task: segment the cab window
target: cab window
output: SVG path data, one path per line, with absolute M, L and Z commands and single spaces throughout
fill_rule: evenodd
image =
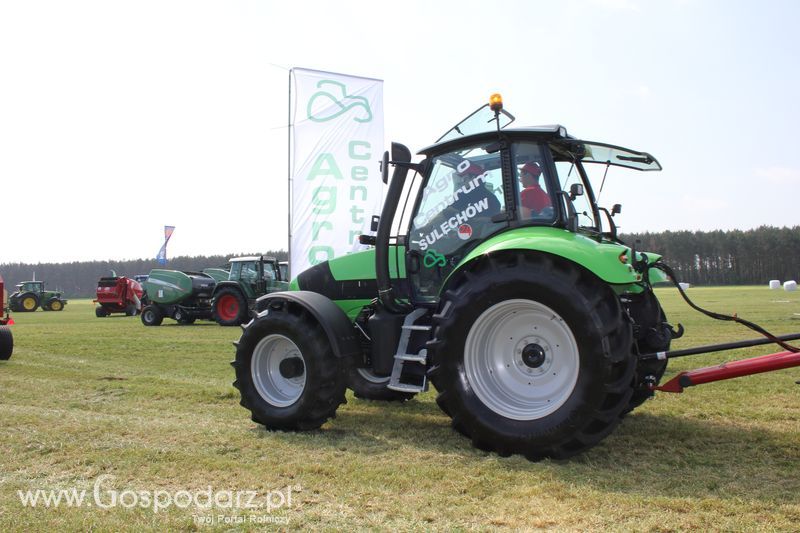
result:
M 514 167 L 516 174 L 518 210 L 518 214 L 520 222 L 550 223 L 554 222 L 555 214 L 553 204 L 553 196 L 550 186 L 551 181 L 541 145 L 533 143 L 521 143 L 515 146 L 514 155 Z
M 576 197 L 571 200 L 565 195 L 563 197 L 563 202 L 571 202 L 573 208 L 577 216 L 579 228 L 585 228 L 591 230 L 598 230 L 594 216 L 594 212 L 588 192 L 588 188 L 584 183 L 577 165 L 570 161 L 556 161 L 555 165 L 556 167 L 559 182 L 563 191 L 569 192 L 573 184 L 582 184 L 584 189 L 584 194 Z M 565 203 L 564 205 L 565 212 L 569 213 Z

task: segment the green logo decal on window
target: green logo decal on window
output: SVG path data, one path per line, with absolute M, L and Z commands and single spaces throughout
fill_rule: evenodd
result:
M 369 102 L 366 97 L 348 95 L 346 86 L 342 83 L 331 80 L 322 80 L 317 83 L 317 89 L 323 89 L 323 86 L 332 86 L 330 90 L 320 90 L 313 94 L 307 104 L 307 117 L 314 122 L 326 122 L 334 119 L 352 110 L 356 110 L 353 120 L 360 123 L 371 122 L 373 117 Z M 315 113 L 315 103 L 317 104 Z
M 446 259 L 444 255 L 432 249 L 428 249 L 425 254 L 423 258 L 423 263 L 426 268 L 432 268 L 436 266 L 440 267 L 444 267 L 446 264 Z

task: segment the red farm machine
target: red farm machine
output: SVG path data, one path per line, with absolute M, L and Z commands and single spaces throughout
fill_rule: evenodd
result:
M 94 302 L 98 304 L 95 310 L 96 317 L 105 317 L 115 313 L 123 313 L 128 316 L 134 316 L 141 311 L 144 291 L 140 283 L 133 279 L 123 276 L 112 276 L 100 278 L 96 290 L 96 298 Z
M 8 309 L 5 304 L 6 303 L 4 282 L 2 276 L 0 276 L 0 360 L 7 360 L 11 357 L 13 350 L 13 336 L 9 327 L 13 322 L 8 313 Z

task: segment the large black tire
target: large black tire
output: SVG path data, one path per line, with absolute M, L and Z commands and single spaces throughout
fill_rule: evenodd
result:
M 247 325 L 238 343 L 235 360 L 231 364 L 235 368 L 236 380 L 233 384 L 241 393 L 241 405 L 251 411 L 251 419 L 271 430 L 308 430 L 317 429 L 334 416 L 339 405 L 345 403 L 346 377 L 347 363 L 336 357 L 324 332 L 316 321 L 300 308 L 284 302 L 281 307 L 270 308 L 268 314 L 256 318 Z
M 214 320 L 221 326 L 233 326 L 240 325 L 248 321 L 249 317 L 249 311 L 247 302 L 241 291 L 232 287 L 224 287 L 214 296 L 212 304 L 213 316 Z
M 101 306 L 97 306 L 95 309 L 95 313 L 98 318 L 106 317 L 110 314 L 109 313 L 105 308 Z
M 611 433 L 621 420 L 633 390 L 634 358 L 631 351 L 632 336 L 630 323 L 625 320 L 619 300 L 609 286 L 584 269 L 568 261 L 545 254 L 509 253 L 481 260 L 448 287 L 433 318 L 434 336 L 429 345 L 434 360 L 429 374 L 438 391 L 437 403 L 452 419 L 453 428 L 470 438 L 475 447 L 503 455 L 519 453 L 534 461 L 546 457 L 563 459 L 589 449 Z
M 12 309 L 20 312 L 34 312 L 38 308 L 40 303 L 38 295 L 32 292 L 28 292 L 20 295 L 17 300 L 16 309 Z
M 135 304 L 128 304 L 126 307 L 125 311 L 125 315 L 128 316 L 134 316 L 136 315 L 138 311 Z
M 389 381 L 389 376 L 384 377 L 376 375 L 370 370 L 366 368 L 358 368 L 353 366 L 348 370 L 347 381 L 347 387 L 352 390 L 357 398 L 376 401 L 391 401 L 404 402 L 414 397 L 416 393 L 411 393 L 396 391 L 387 388 Z
M 163 315 L 159 308 L 155 305 L 151 305 L 146 307 L 142 310 L 141 319 L 142 323 L 146 326 L 160 326 L 163 320 Z
M 0 325 L 0 360 L 7 360 L 11 357 L 13 350 L 13 336 L 11 331 L 9 327 L 4 325 Z

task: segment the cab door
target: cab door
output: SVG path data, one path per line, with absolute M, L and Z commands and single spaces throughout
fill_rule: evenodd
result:
M 407 240 L 407 256 L 406 265 L 414 301 L 420 303 L 436 303 L 443 282 L 468 252 L 489 236 L 508 227 L 509 222 L 503 215 L 506 210 L 501 160 L 503 150 L 498 150 L 491 153 L 486 150 L 486 142 L 448 152 L 432 157 L 420 194 L 412 213 Z

